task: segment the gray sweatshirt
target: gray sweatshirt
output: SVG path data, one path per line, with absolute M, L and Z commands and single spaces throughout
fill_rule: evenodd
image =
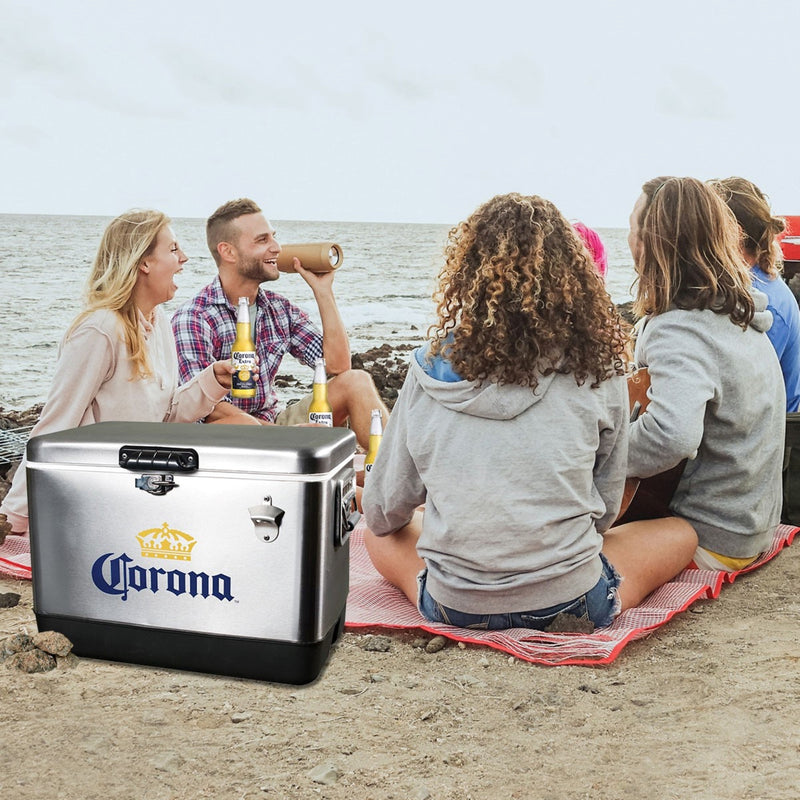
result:
M 428 566 L 427 589 L 442 604 L 468 613 L 505 613 L 541 609 L 579 597 L 594 586 L 600 578 L 602 533 L 611 525 L 619 509 L 624 483 L 628 430 L 628 404 L 625 378 L 612 378 L 591 390 L 589 381 L 579 387 L 571 374 L 543 377 L 535 393 L 528 387 L 439 380 L 427 373 L 413 356 L 406 381 L 391 416 L 362 500 L 368 526 L 377 535 L 390 534 L 409 522 L 417 505 L 425 504 L 422 534 L 416 549 Z
M 763 293 L 753 290 L 757 312 L 747 331 L 731 322 L 729 316 L 708 310 L 672 310 L 648 319 L 636 343 L 636 364 L 648 367 L 651 379 L 649 409 L 631 427 L 628 475 L 647 478 L 689 459 L 670 507 L 676 515 L 686 518 L 696 528 L 701 546 L 728 557 L 753 557 L 767 548 L 780 518 L 785 419 L 785 391 L 778 359 L 765 332 L 773 321 Z

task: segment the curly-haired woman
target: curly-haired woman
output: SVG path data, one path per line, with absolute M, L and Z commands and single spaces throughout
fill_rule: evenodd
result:
M 783 256 L 776 237 L 786 229 L 785 220 L 773 215 L 766 195 L 752 182 L 739 176 L 709 182 L 733 212 L 742 232 L 741 250 L 750 270 L 754 287 L 768 295 L 767 308 L 774 318 L 767 334 L 779 358 L 787 395 L 786 412 L 796 412 L 800 406 L 800 312 L 796 298 L 781 276 Z
M 785 392 L 777 356 L 765 333 L 771 324 L 766 295 L 752 288 L 750 273 L 740 254 L 738 223 L 719 195 L 710 186 L 691 178 L 660 177 L 647 182 L 631 213 L 629 241 L 639 279 L 634 311 L 646 318 L 636 341 L 635 361 L 649 370 L 651 384 L 648 410 L 632 424 L 627 474 L 641 478 L 661 473 L 688 459 L 669 508 L 673 514 L 689 521 L 698 533 L 699 545 L 694 561 L 700 568 L 733 571 L 751 564 L 769 545 L 779 520 L 782 498 L 781 476 L 785 425 Z
M 626 332 L 592 260 L 573 229 L 550 201 L 511 193 L 493 198 L 451 231 L 436 298 L 438 318 L 427 345 L 414 353 L 404 388 L 393 411 L 363 496 L 368 551 L 378 571 L 416 604 L 427 619 L 465 627 L 545 629 L 562 613 L 585 619 L 602 628 L 688 564 L 697 543 L 692 526 L 681 520 L 633 523 L 608 531 L 619 510 L 624 485 L 629 420 L 625 373 Z

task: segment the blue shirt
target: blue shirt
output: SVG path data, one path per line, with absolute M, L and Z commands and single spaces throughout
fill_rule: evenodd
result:
M 437 380 L 445 382 L 460 382 L 462 379 L 453 369 L 449 361 L 440 354 L 433 358 L 429 357 L 430 341 L 428 343 L 414 351 L 415 359 L 422 369 L 431 377 Z M 452 342 L 452 332 L 447 339 L 448 342 Z
M 796 412 L 800 406 L 800 311 L 797 300 L 789 287 L 780 276 L 772 279 L 757 266 L 752 266 L 751 271 L 754 287 L 767 295 L 768 299 L 767 309 L 773 314 L 773 323 L 767 334 L 778 356 L 786 389 L 787 412 Z

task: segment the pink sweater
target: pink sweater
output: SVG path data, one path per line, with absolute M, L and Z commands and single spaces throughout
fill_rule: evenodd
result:
M 146 339 L 152 376 L 146 379 L 132 378 L 133 372 L 117 314 L 109 310 L 100 310 L 92 313 L 67 337 L 61 342 L 56 370 L 50 392 L 32 436 L 105 421 L 193 422 L 206 416 L 229 392 L 217 382 L 211 365 L 189 382 L 179 387 L 176 348 L 170 323 L 157 306 L 151 325 L 140 313 L 139 321 Z M 0 509 L 8 518 L 14 534 L 28 530 L 28 510 L 24 458 L 14 476 L 11 488 Z

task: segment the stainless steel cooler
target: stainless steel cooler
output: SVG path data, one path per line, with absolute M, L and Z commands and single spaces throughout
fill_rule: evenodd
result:
M 340 428 L 129 423 L 102 423 L 32 438 L 26 447 L 34 605 L 39 630 L 58 630 L 72 640 L 77 655 L 292 683 L 315 680 L 343 626 L 349 579 L 349 533 L 359 515 L 355 509 L 354 434 Z

